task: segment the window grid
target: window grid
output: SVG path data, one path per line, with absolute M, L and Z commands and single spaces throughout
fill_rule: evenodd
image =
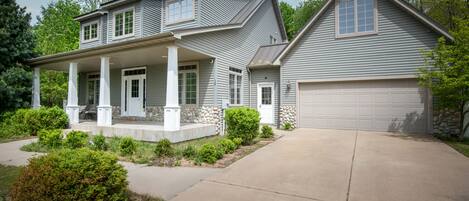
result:
M 230 67 L 229 82 L 230 102 L 230 104 L 237 105 L 241 104 L 241 98 L 242 78 L 242 71 L 238 69 Z
M 138 98 L 139 96 L 139 80 L 131 80 L 131 97 L 134 98 Z
M 375 13 L 375 0 L 340 0 L 338 4 L 338 16 L 338 31 L 339 35 L 345 35 L 349 34 L 358 33 L 374 32 L 375 30 Z
M 179 21 L 187 20 L 188 19 L 192 19 L 194 14 L 193 1 L 194 0 L 168 0 L 167 3 L 167 23 L 175 23 Z
M 83 26 L 83 40 L 86 41 L 87 41 L 98 38 L 98 24 L 96 23 L 92 23 Z
M 100 85 L 99 74 L 91 74 L 93 75 L 88 75 L 87 88 L 88 86 L 87 93 L 87 103 L 91 105 L 97 105 L 99 101 Z
M 179 103 L 180 105 L 189 104 L 197 104 L 197 90 L 198 86 L 197 69 L 197 65 L 187 65 L 183 66 L 179 66 L 178 81 L 178 87 Z
M 117 37 L 122 37 L 126 36 L 131 35 L 134 33 L 134 10 L 127 10 L 115 14 L 114 17 L 114 36 Z
M 272 88 L 270 87 L 262 87 L 262 104 L 265 105 L 271 105 L 272 103 Z

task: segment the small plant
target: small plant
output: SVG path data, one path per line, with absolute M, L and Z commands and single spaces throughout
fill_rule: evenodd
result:
M 49 148 L 59 148 L 62 144 L 63 137 L 62 132 L 62 130 L 57 129 L 55 130 L 42 130 L 38 132 L 39 139 L 39 143 L 44 145 L 48 147 Z
M 137 144 L 135 141 L 132 137 L 125 137 L 121 139 L 120 138 L 119 146 L 119 150 L 122 155 L 131 155 L 135 153 L 137 148 Z
M 274 134 L 273 131 L 273 129 L 269 126 L 267 125 L 263 125 L 261 129 L 261 132 L 260 137 L 263 138 L 272 138 Z
M 197 152 L 196 148 L 192 145 L 189 145 L 185 147 L 182 152 L 183 157 L 187 158 L 188 159 L 193 159 L 197 156 Z
M 86 146 L 88 143 L 88 134 L 82 131 L 70 131 L 66 136 L 65 143 L 64 143 L 66 147 L 73 149 L 81 148 Z
M 231 108 L 226 110 L 226 114 L 225 118 L 227 125 L 227 134 L 228 138 L 233 139 L 238 137 L 243 139 L 243 144 L 246 145 L 252 144 L 255 138 L 258 136 L 259 132 L 260 115 L 255 109 L 244 107 L 237 108 Z
M 43 200 L 114 200 L 112 201 L 126 200 L 127 182 L 127 172 L 118 162 L 117 158 L 111 154 L 103 152 L 94 151 L 84 148 L 82 149 L 64 149 L 39 157 L 31 159 L 28 165 L 22 171 L 16 182 L 12 187 L 10 195 L 12 201 Z
M 243 141 L 242 138 L 235 138 L 231 140 L 233 141 L 233 142 L 236 146 L 236 148 L 239 148 L 242 144 Z
M 220 149 L 221 148 L 225 154 L 231 153 L 236 150 L 237 146 L 232 140 L 228 139 L 224 139 L 219 142 Z
M 283 127 L 284 130 L 291 130 L 293 127 L 291 123 L 289 122 L 285 122 L 282 127 Z
M 208 144 L 203 144 L 200 148 L 197 156 L 196 163 L 205 162 L 205 163 L 214 164 L 217 160 L 222 158 L 223 156 L 223 150 L 222 150 L 216 146 L 210 143 L 206 143 Z
M 106 138 L 101 134 L 94 136 L 92 140 L 93 146 L 92 146 L 94 150 L 99 150 L 106 151 L 108 148 L 108 143 L 107 145 Z
M 167 139 L 163 139 L 158 142 L 154 150 L 155 153 L 157 157 L 170 157 L 174 156 L 175 152 L 174 148 L 172 146 L 171 142 Z

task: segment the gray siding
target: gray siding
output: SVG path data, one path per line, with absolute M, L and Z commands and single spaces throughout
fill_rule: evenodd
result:
M 242 103 L 247 105 L 247 100 L 249 96 L 248 91 L 248 80 L 246 71 L 246 67 L 260 45 L 270 44 L 270 40 L 269 36 L 273 35 L 281 39 L 279 30 L 271 1 L 266 1 L 243 28 L 231 30 L 207 33 L 185 37 L 181 41 L 177 41 L 177 44 L 183 47 L 201 52 L 216 58 L 213 71 L 214 77 L 208 81 L 210 86 L 215 86 L 216 91 L 210 92 L 214 94 L 207 94 L 206 102 L 212 102 L 212 104 L 221 104 L 221 99 L 229 99 L 229 84 L 228 80 L 229 66 L 243 70 L 243 92 Z M 210 100 L 207 98 L 214 97 Z
M 226 24 L 230 22 L 230 20 L 234 18 L 238 13 L 250 0 L 228 0 L 230 1 L 224 0 L 202 0 L 201 3 L 201 10 L 200 14 L 201 26 L 210 26 Z
M 258 109 L 257 108 L 258 104 L 257 99 L 258 101 L 257 90 L 257 85 L 258 83 L 269 82 L 273 82 L 274 84 L 274 121 L 278 126 L 278 119 L 279 101 L 280 101 L 279 97 L 280 79 L 280 75 L 279 68 L 275 67 L 273 68 L 259 69 L 255 69 L 251 70 L 251 87 L 250 100 L 249 98 L 250 103 L 250 107 Z
M 159 1 L 151 0 L 143 0 L 141 4 L 142 4 L 142 13 L 143 11 L 142 26 L 143 36 L 150 36 L 159 33 L 161 30 L 161 17 L 162 1 L 158 0 Z
M 335 15 L 334 7 L 330 6 L 315 25 L 308 31 L 282 61 L 281 74 L 281 104 L 295 104 L 296 93 L 294 84 L 295 80 L 300 80 L 376 76 L 401 75 L 415 75 L 418 68 L 423 65 L 422 49 L 429 49 L 435 46 L 438 36 L 410 15 L 387 0 L 378 0 L 378 34 L 360 37 L 335 39 Z M 286 91 L 286 82 L 293 83 L 291 90 Z

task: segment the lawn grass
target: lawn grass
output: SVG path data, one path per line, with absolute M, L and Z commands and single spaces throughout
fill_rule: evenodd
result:
M 440 136 L 436 136 L 437 138 L 441 140 L 449 146 L 467 157 L 469 157 L 469 139 L 466 139 L 462 140 L 452 137 Z
M 20 173 L 21 167 L 8 166 L 0 165 L 0 201 L 2 201 L 6 200 L 6 199 L 7 194 L 8 196 L 9 190 L 19 175 Z

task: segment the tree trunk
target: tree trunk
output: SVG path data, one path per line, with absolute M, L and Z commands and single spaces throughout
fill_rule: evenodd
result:
M 463 140 L 466 132 L 469 127 L 469 120 L 467 124 L 463 123 L 465 122 L 465 116 L 469 113 L 469 109 L 467 110 L 465 110 L 466 101 L 465 103 L 464 100 L 461 104 L 460 109 L 460 134 L 459 136 L 460 140 Z

